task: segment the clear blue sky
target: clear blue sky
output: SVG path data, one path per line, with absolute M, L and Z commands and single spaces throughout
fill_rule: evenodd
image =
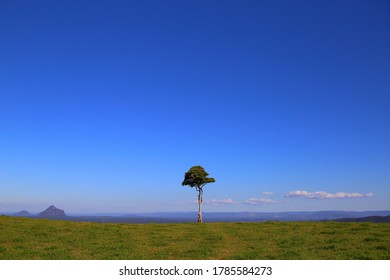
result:
M 206 186 L 204 211 L 390 210 L 390 1 L 237 1 L 20 1 L 2 0 L 0 4 L 0 211 L 40 211 L 52 204 L 68 212 L 115 212 L 196 211 L 196 190 L 180 186 L 185 172 L 193 165 L 202 165 L 217 182 Z

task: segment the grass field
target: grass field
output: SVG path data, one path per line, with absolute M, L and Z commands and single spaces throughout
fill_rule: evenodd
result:
M 306 260 L 317 259 L 323 260 L 330 259 L 334 260 L 341 259 L 381 259 L 390 260 L 390 223 L 377 224 L 373 223 L 306 222 L 227 223 L 194 224 L 190 223 L 164 224 L 105 224 L 81 222 L 58 221 L 1 216 L 0 221 L 0 259 L 72 259 L 77 260 L 92 259 L 96 260 L 121 259 L 137 259 L 141 260 L 158 259 L 290 259 Z

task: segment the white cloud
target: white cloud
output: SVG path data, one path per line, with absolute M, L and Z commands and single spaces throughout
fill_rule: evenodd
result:
M 229 199 L 218 200 L 216 199 L 208 200 L 204 201 L 204 204 L 213 205 L 211 206 L 216 206 L 229 205 L 236 204 L 238 203 L 234 201 L 234 200 L 229 198 Z
M 360 193 L 350 193 L 338 192 L 333 194 L 322 191 L 314 192 L 310 192 L 303 190 L 296 190 L 298 191 L 293 191 L 288 193 L 286 196 L 287 197 L 293 198 L 297 197 L 313 199 L 329 199 L 338 198 L 342 199 L 351 198 L 359 198 L 372 197 L 374 193 L 368 193 L 364 194 Z
M 226 199 L 218 200 L 219 199 L 204 200 L 203 203 L 205 205 L 217 206 L 230 205 L 237 204 L 239 203 L 233 200 L 234 199 L 228 198 L 230 199 Z M 194 204 L 198 204 L 198 200 L 195 200 L 191 202 Z
M 251 198 L 247 199 L 244 203 L 244 204 L 253 205 L 270 204 L 274 203 L 276 202 L 272 200 L 267 198 Z
M 270 196 L 275 194 L 272 192 L 264 192 L 260 194 L 265 195 L 267 195 Z

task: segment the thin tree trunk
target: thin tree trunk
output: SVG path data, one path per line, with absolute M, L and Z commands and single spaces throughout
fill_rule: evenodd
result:
M 198 223 L 203 223 L 202 216 L 202 208 L 203 196 L 203 192 L 202 188 L 199 188 L 198 191 L 198 202 L 199 206 L 198 215 Z

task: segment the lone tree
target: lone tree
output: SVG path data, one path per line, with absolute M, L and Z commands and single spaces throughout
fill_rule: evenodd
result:
M 202 213 L 203 191 L 203 187 L 208 183 L 214 183 L 216 179 L 207 177 L 209 174 L 205 171 L 203 167 L 199 166 L 193 166 L 185 173 L 184 177 L 184 181 L 182 182 L 182 186 L 186 186 L 195 187 L 198 192 L 198 202 L 199 206 L 198 215 L 198 223 L 202 223 L 203 222 L 202 217 Z

